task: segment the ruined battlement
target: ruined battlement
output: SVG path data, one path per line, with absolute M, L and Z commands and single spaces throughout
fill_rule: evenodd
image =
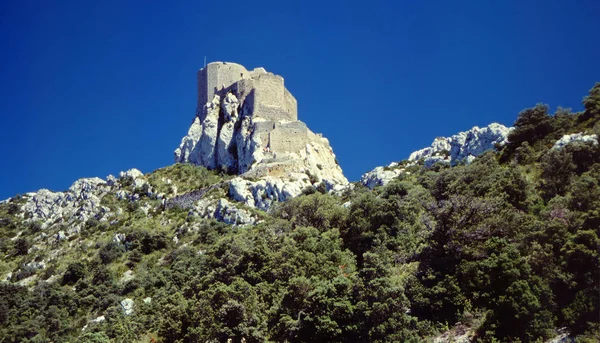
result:
M 212 101 L 214 95 L 224 96 L 226 92 L 233 91 L 241 96 L 239 100 L 243 100 L 254 117 L 277 121 L 285 120 L 290 121 L 297 120 L 297 101 L 285 87 L 283 77 L 268 72 L 263 68 L 259 68 L 249 71 L 242 65 L 228 62 L 212 62 L 198 72 L 197 78 L 198 88 L 198 112 L 201 120 L 205 120 L 202 109 L 207 102 Z

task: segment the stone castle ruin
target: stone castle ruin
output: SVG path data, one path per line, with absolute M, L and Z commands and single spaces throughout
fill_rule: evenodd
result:
M 281 177 L 302 173 L 324 180 L 332 184 L 347 183 L 336 161 L 328 140 L 321 135 L 312 133 L 304 123 L 298 120 L 297 101 L 285 86 L 283 77 L 268 72 L 263 68 L 256 68 L 250 71 L 240 64 L 221 62 L 212 62 L 197 72 L 198 92 L 198 105 L 195 119 L 186 136 L 182 140 L 180 147 L 175 152 L 175 162 L 192 163 L 212 169 L 220 169 L 228 172 L 254 177 L 276 176 Z
M 285 87 L 283 77 L 269 73 L 263 68 L 256 68 L 249 73 L 242 65 L 233 63 L 212 62 L 198 72 L 198 109 L 202 109 L 205 104 L 213 99 L 214 95 L 222 95 L 228 92 L 233 92 L 240 95 L 239 100 L 244 101 L 254 116 L 274 121 L 284 120 L 291 121 L 297 120 L 297 101 Z

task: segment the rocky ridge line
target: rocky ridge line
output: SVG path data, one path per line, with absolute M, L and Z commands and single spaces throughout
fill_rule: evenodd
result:
M 386 184 L 401 174 L 406 172 L 406 168 L 416 164 L 421 161 L 425 167 L 429 168 L 436 163 L 447 163 L 451 165 L 455 165 L 460 162 L 470 163 L 477 157 L 489 150 L 493 149 L 498 145 L 502 145 L 507 142 L 507 138 L 512 129 L 501 124 L 493 123 L 485 127 L 481 128 L 476 126 L 467 131 L 461 132 L 449 137 L 436 137 L 430 146 L 416 151 L 410 154 L 407 160 L 402 163 L 394 162 L 386 167 L 377 167 L 363 175 L 360 180 L 361 183 L 371 189 L 377 186 Z

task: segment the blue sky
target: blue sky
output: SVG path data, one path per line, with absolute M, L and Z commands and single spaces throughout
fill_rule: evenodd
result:
M 251 68 L 261 66 L 283 77 L 299 104 L 299 116 L 312 131 L 323 133 L 329 140 L 346 175 L 352 182 L 374 167 L 406 158 L 410 152 L 430 144 L 436 136 L 444 136 L 495 121 L 511 126 L 519 111 L 539 102 L 581 110 L 581 99 L 600 77 L 600 1 L 432 1 L 218 1 L 1 1 L 0 11 L 0 199 L 42 188 L 65 190 L 79 177 L 104 176 L 134 167 L 146 172 L 172 164 L 174 151 L 195 115 L 196 75 L 206 55 L 208 61 L 233 61 Z

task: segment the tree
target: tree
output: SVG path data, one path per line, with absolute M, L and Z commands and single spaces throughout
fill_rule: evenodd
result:
M 592 124 L 600 119 L 600 82 L 597 82 L 589 92 L 588 96 L 584 97 L 583 102 L 585 109 L 584 114 L 580 118 L 581 121 L 585 121 L 590 120 L 590 124 Z
M 63 284 L 67 284 L 71 285 L 84 278 L 86 274 L 87 270 L 86 266 L 83 262 L 77 261 L 68 265 L 67 269 L 63 277 Z
M 543 156 L 540 164 L 542 169 L 542 178 L 540 186 L 545 200 L 549 200 L 558 195 L 563 195 L 569 186 L 576 167 L 573 161 L 572 154 L 567 151 L 567 149 L 551 149 Z
M 541 140 L 552 131 L 551 118 L 548 112 L 548 106 L 543 104 L 537 104 L 534 108 L 526 109 L 520 112 L 517 119 L 513 124 L 514 128 L 508 136 L 508 142 L 503 149 L 502 158 L 503 161 L 507 161 L 522 143 L 527 142 L 532 146 L 537 142 Z
M 30 241 L 26 238 L 24 237 L 20 237 L 22 238 L 19 238 L 15 241 L 14 246 L 15 255 L 26 255 L 31 245 Z

